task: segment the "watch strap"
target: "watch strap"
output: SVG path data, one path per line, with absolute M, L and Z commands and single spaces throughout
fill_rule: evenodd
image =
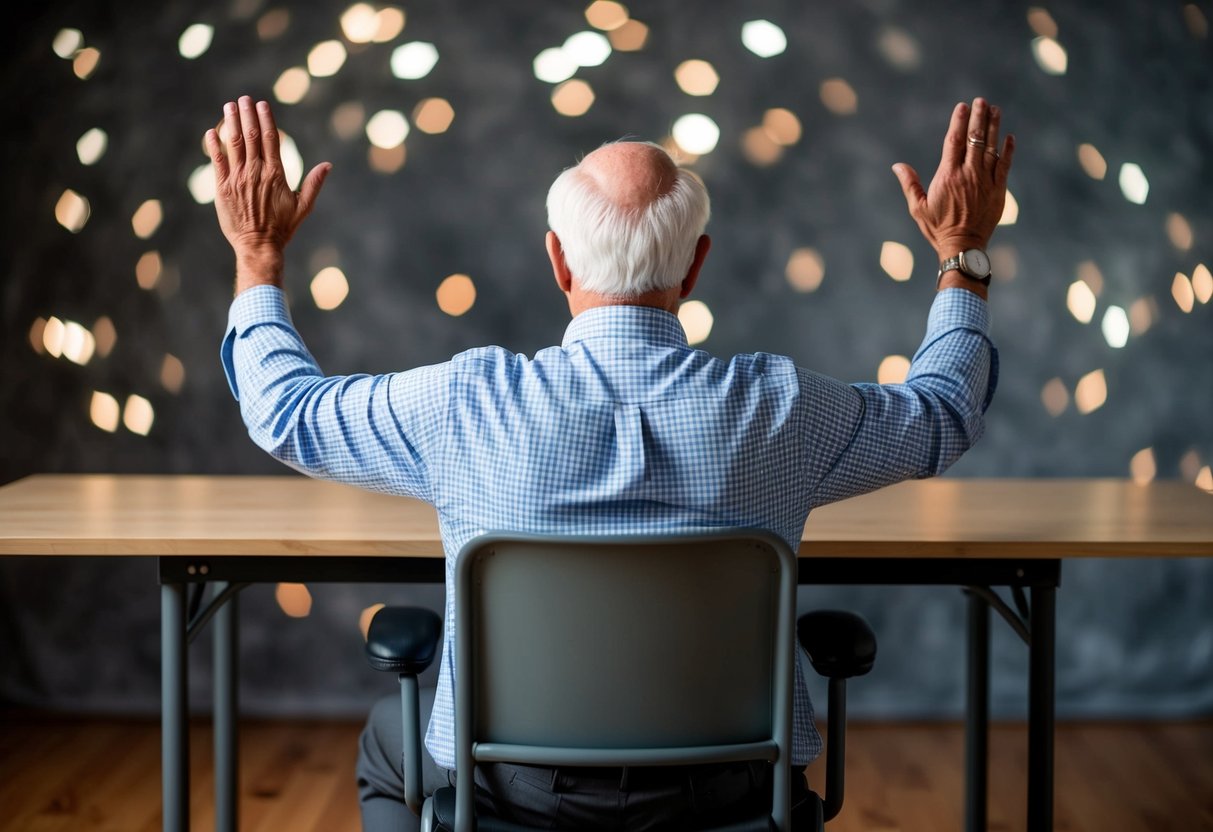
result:
M 959 255 L 943 260 L 940 266 L 937 276 L 937 288 L 943 276 L 946 272 L 954 270 L 959 272 L 964 278 L 981 284 L 989 287 L 992 275 L 988 274 L 983 277 L 977 277 L 970 274 L 961 268 L 961 260 Z

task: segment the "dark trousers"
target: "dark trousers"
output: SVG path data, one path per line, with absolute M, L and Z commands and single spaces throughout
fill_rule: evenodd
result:
M 705 824 L 720 823 L 770 805 L 769 777 L 765 766 L 745 764 L 716 766 L 666 767 L 620 769 L 551 768 L 491 763 L 476 767 L 477 808 L 507 820 L 542 828 L 598 830 L 694 829 Z M 403 803 L 402 733 L 399 697 L 391 696 L 376 703 L 360 739 L 357 779 L 364 832 L 394 832 L 419 829 L 419 821 Z M 426 795 L 441 787 L 454 784 L 454 773 L 437 765 L 424 748 L 422 755 L 422 781 Z M 422 726 L 428 724 L 433 702 L 433 690 L 421 691 Z M 807 791 L 803 776 L 793 776 L 793 804 Z

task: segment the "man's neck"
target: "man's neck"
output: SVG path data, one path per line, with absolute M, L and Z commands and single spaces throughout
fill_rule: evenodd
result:
M 635 306 L 650 307 L 677 314 L 680 300 L 679 286 L 668 290 L 656 290 L 633 296 L 613 296 L 584 291 L 575 287 L 568 295 L 569 309 L 574 317 L 589 309 L 608 306 Z

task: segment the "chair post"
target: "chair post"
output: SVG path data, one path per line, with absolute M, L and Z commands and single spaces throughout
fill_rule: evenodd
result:
M 416 815 L 420 815 L 424 799 L 422 777 L 419 690 L 417 675 L 402 672 L 398 676 L 401 689 L 402 722 L 403 728 L 403 767 L 405 798 L 406 805 Z
M 828 688 L 828 744 L 826 764 L 826 785 L 823 806 L 824 819 L 828 821 L 838 814 L 843 804 L 844 793 L 846 704 L 846 677 L 830 677 Z

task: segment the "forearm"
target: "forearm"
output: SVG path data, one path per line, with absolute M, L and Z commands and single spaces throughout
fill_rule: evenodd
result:
M 259 249 L 237 249 L 236 254 L 236 271 L 234 295 L 239 295 L 246 290 L 255 286 L 266 285 L 283 288 L 284 255 L 282 250 L 270 247 Z

